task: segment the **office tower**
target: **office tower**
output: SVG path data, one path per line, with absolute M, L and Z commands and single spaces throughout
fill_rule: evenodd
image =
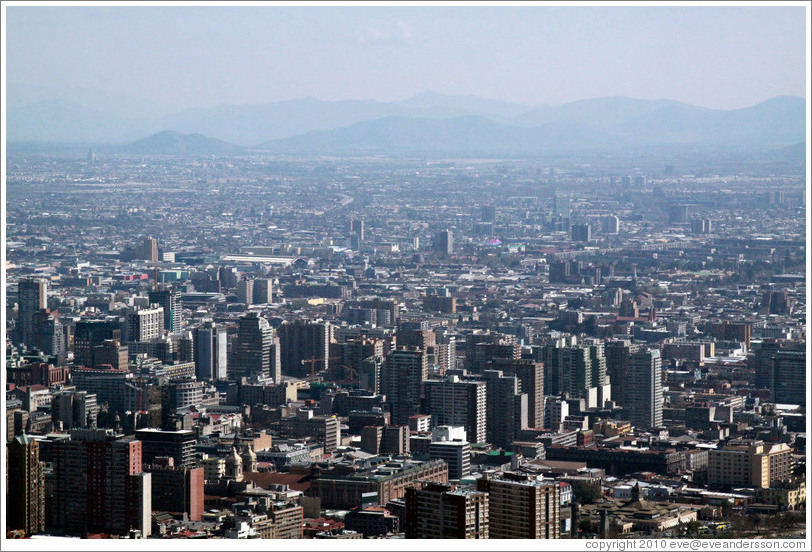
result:
M 405 500 L 406 504 L 405 531 L 407 539 L 489 539 L 488 522 L 488 494 L 481 492 L 459 489 L 455 486 L 437 483 L 423 483 L 418 486 L 406 488 Z
M 163 307 L 157 306 L 152 306 L 148 308 L 144 307 L 137 307 L 128 312 L 127 317 L 127 342 L 139 342 L 148 341 L 154 338 L 161 337 L 164 331 L 164 311 Z
M 571 237 L 572 241 L 585 242 L 589 242 L 591 239 L 591 226 L 588 224 L 576 224 L 571 227 Z
M 488 335 L 472 335 L 467 337 L 466 346 L 465 366 L 471 373 L 478 373 L 487 368 L 489 363 L 496 359 L 521 359 L 521 348 L 512 336 L 506 336 L 499 334 L 490 334 Z
M 217 279 L 220 280 L 222 288 L 226 289 L 230 289 L 236 286 L 239 280 L 237 272 L 234 267 L 220 267 L 217 272 Z
M 86 391 L 62 390 L 53 394 L 51 402 L 51 415 L 55 430 L 66 432 L 73 429 L 96 428 L 99 409 L 97 395 Z
M 448 229 L 442 231 L 437 235 L 436 250 L 440 256 L 449 256 L 453 255 L 454 249 L 454 245 L 453 232 Z
M 362 361 L 356 373 L 356 378 L 361 387 L 377 395 L 381 393 L 382 372 L 386 357 L 380 356 L 370 357 Z
M 277 329 L 281 347 L 281 368 L 282 374 L 301 378 L 310 376 L 312 368 L 315 373 L 329 372 L 329 345 L 331 338 L 331 328 L 328 322 L 317 322 L 309 320 L 298 319 L 292 323 L 284 323 Z
M 234 348 L 233 360 L 228 362 L 228 379 L 235 381 L 242 377 L 254 377 L 259 376 L 273 378 L 276 384 L 282 379 L 278 376 L 278 364 L 277 360 L 279 347 L 272 328 L 267 321 L 255 312 L 250 312 L 239 319 L 239 326 Z
M 486 205 L 481 207 L 481 218 L 480 216 L 482 222 L 496 222 L 496 207 L 492 205 Z
M 203 395 L 203 390 L 206 384 L 201 381 L 182 379 L 184 380 L 174 380 L 160 387 L 161 395 L 161 403 L 162 423 L 165 428 L 170 427 L 171 421 L 177 414 L 194 406 L 198 406 L 202 403 Z
M 668 219 L 670 223 L 678 223 L 687 222 L 689 218 L 690 214 L 689 206 L 685 205 L 671 205 L 668 210 Z
M 98 367 L 102 365 L 107 365 L 111 366 L 115 369 L 129 369 L 129 348 L 126 346 L 122 346 L 118 340 L 110 339 L 103 342 L 93 348 L 93 367 Z
M 273 302 L 273 280 L 269 278 L 258 278 L 253 281 L 253 304 L 268 304 Z
M 139 260 L 144 260 L 154 262 L 158 262 L 158 252 L 157 239 L 150 237 L 146 237 L 141 244 L 136 246 L 135 254 L 135 258 Z
M 158 511 L 187 514 L 190 521 L 201 521 L 204 510 L 204 469 L 175 465 L 173 457 L 157 457 L 151 462 L 144 461 L 144 471 L 151 474 L 152 482 L 152 511 Z
M 357 246 L 352 249 L 357 250 L 360 246 L 360 245 L 364 240 L 364 221 L 361 219 L 354 219 L 349 221 L 347 226 L 348 234 L 352 242 L 354 238 L 353 244 Z
M 85 320 L 76 323 L 74 333 L 74 365 L 81 366 L 92 367 L 96 365 L 94 361 L 94 348 L 99 345 L 103 344 L 106 340 L 121 340 L 121 330 L 117 321 Z
M 355 383 L 360 381 L 359 376 L 363 363 L 367 358 L 384 357 L 384 347 L 383 340 L 374 338 L 359 337 L 354 339 L 349 339 L 343 343 L 333 343 L 329 344 L 330 357 L 333 361 L 330 367 L 330 379 L 351 381 Z
M 635 427 L 643 429 L 662 427 L 663 405 L 662 372 L 660 353 L 658 349 L 644 349 L 630 355 L 628 367 L 626 373 L 623 407 L 628 419 Z
M 640 348 L 639 344 L 633 344 L 627 340 L 620 340 L 606 342 L 604 348 L 605 353 L 607 374 L 609 375 L 611 383 L 611 392 L 612 398 L 619 404 L 625 403 L 626 383 L 626 373 L 628 369 L 631 354 L 638 351 Z
M 606 364 L 602 343 L 590 341 L 580 345 L 575 344 L 574 338 L 561 338 L 541 348 L 541 354 L 544 364 L 544 391 L 546 395 L 560 395 L 567 393 L 570 397 L 587 399 L 587 407 L 596 407 L 603 404 L 604 400 L 608 398 L 610 391 L 607 387 Z
M 768 203 L 773 205 L 776 204 L 785 204 L 785 192 L 782 190 L 770 190 L 767 195 Z
M 432 429 L 431 443 L 429 445 L 429 456 L 432 460 L 437 459 L 443 459 L 448 465 L 448 478 L 458 480 L 470 474 L 470 466 L 471 448 L 465 430 L 462 426 L 438 426 Z
M 47 308 L 47 282 L 42 280 L 26 279 L 18 282 L 18 307 L 17 334 L 19 338 L 18 342 L 27 346 L 33 349 L 35 336 L 34 327 L 34 317 L 41 310 Z
M 528 403 L 527 422 L 529 427 L 540 428 L 544 427 L 544 366 L 542 362 L 538 362 L 532 359 L 523 359 L 494 358 L 486 367 L 502 371 L 505 376 L 515 376 L 520 382 L 519 392 L 527 394 Z
M 601 219 L 602 225 L 602 232 L 605 234 L 619 234 L 619 218 L 614 215 L 605 216 Z
M 53 504 L 55 528 L 68 534 L 85 536 L 98 533 L 126 536 L 133 530 L 140 531 L 142 537 L 150 536 L 151 529 L 151 479 L 149 474 L 143 473 L 141 456 L 142 442 L 135 440 L 128 440 L 110 430 L 80 429 L 70 431 L 71 438 L 53 442 L 54 488 Z
M 227 380 L 227 332 L 224 327 L 216 325 L 212 322 L 208 322 L 193 330 L 193 360 L 195 364 L 195 373 L 198 380 Z
M 805 406 L 807 385 L 806 372 L 806 354 L 804 350 L 778 350 L 772 358 L 772 378 L 773 384 L 771 398 L 774 403 L 783 404 L 794 404 Z
M 691 220 L 691 232 L 694 234 L 708 234 L 712 232 L 712 223 L 710 219 L 697 218 Z
M 392 423 L 399 425 L 408 424 L 409 417 L 420 413 L 421 404 L 420 391 L 421 383 L 427 378 L 427 365 L 426 358 L 421 350 L 393 350 L 386 358 L 382 371 L 381 392 L 386 396 L 390 406 Z
M 6 512 L 6 531 L 22 531 L 27 536 L 42 532 L 45 524 L 45 483 L 43 466 L 39 459 L 39 444 L 34 438 L 24 433 L 15 437 L 8 435 L 9 442 L 7 446 L 7 489 Z
M 518 439 L 519 431 L 528 428 L 528 401 L 527 394 L 520 392 L 520 381 L 514 376 L 504 376 L 501 370 L 487 370 L 483 372 L 486 385 L 486 441 L 495 447 L 508 448 L 512 442 Z
M 237 284 L 236 288 L 237 302 L 249 305 L 253 304 L 254 292 L 254 280 L 243 277 Z
M 54 356 L 60 356 L 64 354 L 65 350 L 65 342 L 63 332 L 63 326 L 50 310 L 46 309 L 42 309 L 33 315 L 33 337 L 31 345 L 36 349 L 47 355 Z
M 774 388 L 773 358 L 778 351 L 782 348 L 780 342 L 774 339 L 764 339 L 758 347 L 754 349 L 753 354 L 754 373 L 755 377 L 754 383 L 755 387 L 762 389 L 768 389 L 772 392 Z
M 551 396 L 546 398 L 544 405 L 544 422 L 542 427 L 549 429 L 552 431 L 557 432 L 561 430 L 563 422 L 569 415 L 569 404 L 565 398 Z
M 494 539 L 506 538 L 527 539 L 560 539 L 560 487 L 558 481 L 546 482 L 529 475 L 509 472 L 505 472 L 499 479 L 478 479 L 477 490 L 487 492 L 489 500 L 489 538 Z
M 565 218 L 569 218 L 570 214 L 570 200 L 569 196 L 555 195 L 553 199 L 553 215 L 557 217 Z
M 428 380 L 424 381 L 425 405 L 425 413 L 431 414 L 434 422 L 439 425 L 463 426 L 471 442 L 479 443 L 486 442 L 486 416 L 487 412 L 486 385 L 484 381 L 469 381 L 461 380 L 458 376 L 454 375 L 441 380 Z
M 634 186 L 639 189 L 643 189 L 646 186 L 647 180 L 646 176 L 640 175 L 636 175 L 633 180 Z
M 135 437 L 140 443 L 144 464 L 154 464 L 157 458 L 164 457 L 172 458 L 175 466 L 184 466 L 188 468 L 196 468 L 195 447 L 196 441 L 195 432 L 191 430 L 164 430 L 153 428 L 144 428 L 135 431 Z
M 181 327 L 181 313 L 182 309 L 181 302 L 181 291 L 163 287 L 159 289 L 151 290 L 148 295 L 150 304 L 156 304 L 163 307 L 164 321 L 164 329 L 170 332 L 180 331 Z

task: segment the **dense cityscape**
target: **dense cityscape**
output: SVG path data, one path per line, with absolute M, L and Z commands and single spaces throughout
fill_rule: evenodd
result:
M 806 168 L 777 161 L 756 167 L 717 159 L 715 165 L 639 159 L 423 158 L 404 156 L 300 156 L 263 154 L 162 156 L 114 154 L 93 150 L 76 153 L 9 152 L 6 169 L 6 355 L 7 533 L 10 538 L 52 536 L 171 539 L 421 539 L 802 538 L 806 537 Z

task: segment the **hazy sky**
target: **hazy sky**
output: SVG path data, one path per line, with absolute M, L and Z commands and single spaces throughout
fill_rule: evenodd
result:
M 777 95 L 806 96 L 805 7 L 433 7 L 288 7 L 266 6 L 230 7 L 13 7 L 7 7 L 7 83 L 96 88 L 136 95 L 153 101 L 188 106 L 221 103 L 256 103 L 309 96 L 325 100 L 356 99 L 399 100 L 427 90 L 449 94 L 474 95 L 531 104 L 558 104 L 579 99 L 620 95 L 646 99 L 667 98 L 710 107 L 733 108 L 748 106 Z

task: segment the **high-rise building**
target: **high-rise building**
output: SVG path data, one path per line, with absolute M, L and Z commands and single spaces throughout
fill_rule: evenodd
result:
M 544 363 L 529 358 L 513 359 L 501 358 L 494 358 L 487 366 L 503 372 L 505 376 L 515 376 L 519 381 L 520 385 L 519 392 L 527 394 L 528 409 L 527 418 L 528 427 L 539 428 L 544 427 Z
M 150 237 L 146 237 L 141 244 L 136 246 L 135 254 L 135 258 L 139 260 L 145 260 L 153 262 L 158 262 L 158 250 L 157 239 Z
M 237 284 L 236 288 L 237 302 L 249 305 L 253 304 L 254 294 L 254 280 L 244 277 Z
M 24 433 L 15 437 L 8 436 L 9 442 L 7 446 L 7 488 L 6 513 L 6 531 L 22 531 L 27 536 L 42 532 L 45 524 L 45 484 L 42 464 L 39 459 L 39 444 L 34 438 Z
M 487 492 L 489 501 L 489 538 L 494 539 L 520 538 L 527 539 L 560 539 L 560 487 L 558 481 L 546 482 L 534 476 L 510 472 L 506 472 L 498 479 L 478 479 L 477 490 Z
M 391 352 L 387 357 L 382 369 L 381 393 L 387 396 L 391 411 L 391 423 L 399 425 L 408 424 L 409 418 L 414 415 L 420 413 L 421 403 L 420 390 L 421 384 L 427 377 L 427 363 L 426 358 L 422 351 L 418 349 L 409 350 L 399 349 Z
M 571 237 L 572 241 L 585 242 L 589 242 L 591 239 L 591 226 L 588 224 L 576 224 L 571 227 Z
M 64 389 L 53 394 L 51 402 L 51 412 L 52 420 L 57 431 L 68 431 L 72 429 L 87 428 L 95 428 L 98 416 L 99 408 L 96 394 L 85 391 L 78 391 L 70 389 Z
M 128 369 L 129 365 L 129 348 L 126 346 L 122 346 L 118 340 L 112 339 L 103 341 L 100 345 L 93 346 L 93 367 L 98 367 L 102 365 L 107 365 L 111 366 L 115 369 Z
M 181 291 L 163 287 L 162 288 L 151 290 L 148 295 L 150 304 L 156 304 L 163 307 L 164 323 L 164 329 L 171 332 L 179 331 L 181 328 L 181 313 L 182 309 L 181 302 Z
M 261 317 L 255 312 L 250 312 L 239 319 L 239 326 L 232 359 L 228 364 L 228 379 L 237 380 L 242 377 L 248 377 L 261 376 L 271 378 L 278 384 L 281 380 L 279 373 L 279 341 L 267 320 Z
M 624 383 L 625 390 L 623 406 L 628 419 L 635 427 L 643 429 L 662 427 L 663 414 L 662 365 L 659 349 L 644 349 L 630 355 Z
M 461 380 L 457 375 L 451 375 L 442 380 L 428 380 L 424 381 L 425 405 L 425 413 L 431 414 L 433 422 L 439 425 L 463 426 L 471 442 L 479 443 L 486 442 L 486 425 L 487 403 L 486 385 L 484 381 L 473 381 Z
M 92 534 L 128 535 L 131 530 L 138 530 L 143 538 L 149 536 L 151 531 L 151 475 L 142 472 L 141 441 L 129 440 L 111 430 L 80 429 L 70 431 L 71 438 L 53 442 L 54 487 L 53 503 L 55 528 L 69 534 L 85 536 Z
M 554 216 L 564 218 L 569 218 L 570 214 L 570 200 L 569 196 L 555 195 L 553 199 L 553 212 Z
M 314 363 L 313 368 L 315 372 L 325 371 L 329 373 L 329 344 L 331 340 L 331 325 L 327 322 L 320 322 L 298 319 L 292 323 L 284 323 L 277 329 L 281 347 L 281 368 L 282 374 L 296 377 L 309 377 L 311 369 L 311 362 Z
M 437 459 L 443 459 L 448 465 L 448 478 L 458 480 L 470 474 L 470 467 L 471 447 L 467 440 L 465 428 L 452 426 L 438 426 L 432 429 L 432 438 L 429 447 L 429 456 L 432 460 Z
M 604 347 L 606 360 L 607 374 L 609 375 L 611 383 L 611 394 L 613 399 L 620 404 L 625 403 L 626 383 L 626 373 L 628 369 L 631 354 L 638 351 L 640 348 L 639 344 L 633 344 L 628 340 L 616 340 L 606 342 Z
M 481 207 L 481 218 L 480 216 L 482 222 L 496 222 L 496 207 L 492 205 L 485 205 Z
M 614 215 L 607 215 L 601 219 L 602 229 L 603 234 L 618 234 L 620 226 L 618 217 Z
M 541 348 L 540 355 L 544 363 L 544 391 L 546 395 L 560 395 L 566 393 L 572 398 L 586 398 L 588 407 L 602 406 L 604 401 L 609 398 L 610 392 L 606 376 L 606 362 L 602 343 L 591 339 L 581 344 L 576 344 L 574 338 L 562 338 Z
M 139 342 L 148 341 L 154 338 L 161 337 L 164 331 L 164 311 L 163 307 L 157 306 L 152 306 L 148 308 L 144 307 L 137 307 L 129 311 L 127 315 L 127 342 Z
M 483 492 L 460 489 L 455 486 L 438 483 L 423 483 L 418 486 L 407 488 L 405 497 L 406 507 L 405 531 L 407 539 L 489 539 L 488 522 L 488 495 Z
M 74 365 L 78 366 L 93 367 L 97 364 L 94 360 L 94 347 L 101 345 L 107 340 L 121 340 L 122 337 L 119 323 L 113 320 L 84 320 L 76 323 L 74 333 Z
M 806 372 L 806 351 L 802 350 L 777 350 L 772 358 L 772 380 L 773 384 L 771 396 L 774 403 L 785 404 L 794 404 L 805 406 L 807 385 Z
M 453 232 L 448 229 L 442 231 L 437 235 L 436 248 L 439 255 L 444 256 L 451 256 L 454 252 L 454 245 Z
M 18 343 L 22 343 L 31 348 L 35 347 L 34 317 L 41 310 L 47 308 L 47 283 L 43 280 L 28 279 L 18 282 L 18 312 L 17 327 Z
M 160 457 L 171 457 L 175 466 L 184 466 L 188 468 L 196 468 L 195 448 L 196 440 L 194 430 L 164 430 L 153 428 L 136 429 L 135 436 L 141 444 L 143 461 L 147 464 L 152 464 Z
M 204 469 L 175 465 L 173 457 L 156 457 L 152 463 L 144 462 L 144 471 L 150 472 L 152 480 L 152 511 L 158 511 L 178 513 L 182 512 L 187 514 L 190 521 L 201 521 L 204 510 Z
M 273 303 L 273 280 L 270 278 L 256 278 L 253 282 L 253 304 L 257 304 L 259 305 Z
M 528 405 L 527 394 L 520 392 L 520 381 L 514 376 L 505 376 L 501 370 L 487 370 L 483 373 L 486 383 L 486 441 L 496 447 L 508 448 L 513 441 L 518 440 L 519 431 L 528 428 Z
M 65 341 L 63 333 L 63 326 L 57 317 L 47 309 L 42 309 L 33 315 L 33 338 L 31 341 L 31 346 L 47 355 L 54 356 L 60 356 L 64 354 L 65 348 Z
M 227 334 L 226 329 L 211 322 L 207 323 L 193 330 L 193 360 L 195 364 L 195 373 L 198 380 L 222 380 L 227 379 Z

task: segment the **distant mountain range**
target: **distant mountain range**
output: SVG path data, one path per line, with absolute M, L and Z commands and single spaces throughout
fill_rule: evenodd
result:
M 774 150 L 806 142 L 805 99 L 797 97 L 776 97 L 751 107 L 734 110 L 714 110 L 669 100 L 640 100 L 622 97 L 583 100 L 556 106 L 530 106 L 469 96 L 450 96 L 428 92 L 400 101 L 322 101 L 310 98 L 251 105 L 226 105 L 182 110 L 83 89 L 65 91 L 8 85 L 7 137 L 10 144 L 77 144 L 117 146 L 116 150 L 142 154 L 188 155 L 237 153 L 248 148 L 265 151 L 308 153 L 462 153 L 529 154 L 561 150 L 604 149 L 657 146 L 748 146 Z

